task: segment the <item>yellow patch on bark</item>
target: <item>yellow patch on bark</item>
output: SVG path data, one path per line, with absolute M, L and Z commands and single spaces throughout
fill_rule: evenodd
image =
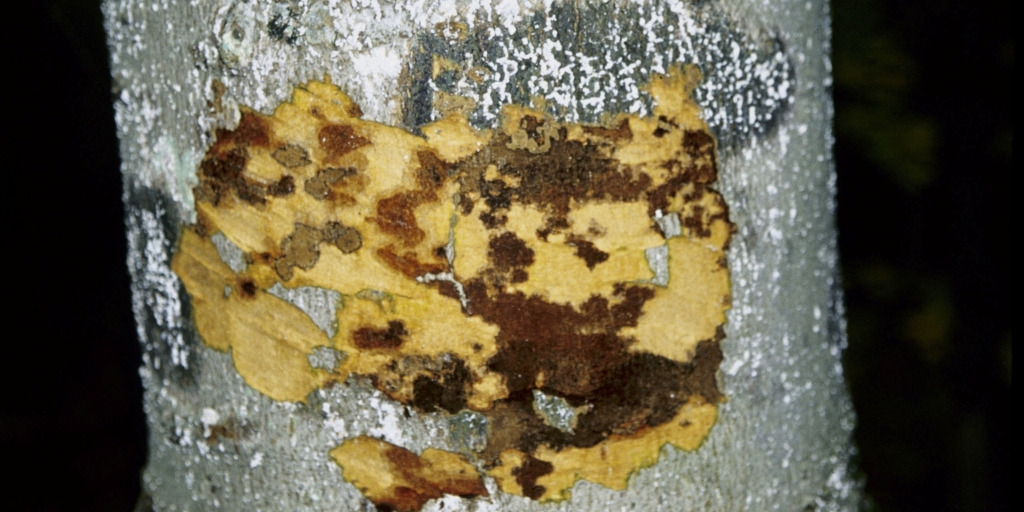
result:
M 465 457 L 445 451 L 427 448 L 421 455 L 383 441 L 364 436 L 360 436 L 349 440 L 330 451 L 331 457 L 342 467 L 344 478 L 355 486 L 380 509 L 407 512 L 419 510 L 427 501 L 451 494 L 465 497 L 489 496 L 478 471 Z
M 559 501 L 572 498 L 569 490 L 578 480 L 586 480 L 617 490 L 625 489 L 630 475 L 640 468 L 652 466 L 657 462 L 663 445 L 669 444 L 683 450 L 693 450 L 699 447 L 717 418 L 717 406 L 694 400 L 682 407 L 677 415 L 669 422 L 650 429 L 639 436 L 623 436 L 613 435 L 596 448 L 567 448 L 560 451 L 544 446 L 531 455 L 513 449 L 507 450 L 501 454 L 502 464 L 491 470 L 488 474 L 495 478 L 501 490 L 511 494 L 525 495 L 524 483 L 537 489 L 535 498 L 544 501 Z M 524 477 L 522 469 L 531 457 L 550 466 L 552 471 L 536 478 L 531 482 Z
M 173 265 L 192 297 L 196 326 L 205 343 L 218 350 L 231 350 L 237 369 L 249 384 L 274 399 L 300 401 L 317 387 L 355 375 L 368 376 L 393 399 L 424 412 L 475 410 L 489 418 L 488 445 L 476 454 L 505 491 L 543 500 L 562 500 L 578 478 L 623 489 L 631 472 L 655 462 L 664 444 L 694 450 L 711 429 L 722 397 L 715 382 L 730 288 L 725 251 L 733 229 L 723 198 L 712 187 L 717 177 L 716 144 L 690 95 L 700 73 L 691 67 L 653 78 L 648 88 L 655 101 L 654 116 L 619 115 L 609 126 L 568 125 L 532 109 L 506 105 L 499 130 L 476 130 L 465 119 L 466 108 L 452 108 L 448 117 L 422 127 L 423 136 L 362 119 L 359 107 L 330 83 L 310 82 L 268 116 L 244 109 L 238 128 L 221 131 L 201 164 L 196 194 L 200 223 L 184 231 Z M 335 334 L 331 340 L 299 309 L 265 291 L 278 283 L 287 288 L 313 286 L 340 292 Z M 398 477 L 393 467 L 376 459 L 356 460 L 354 453 L 383 453 L 379 441 L 349 441 L 331 453 L 374 501 L 389 493 L 364 481 L 372 464 L 381 482 Z M 573 428 L 562 431 L 537 415 L 533 392 L 564 400 Z M 219 232 L 245 252 L 246 269 L 237 275 L 221 261 L 208 235 Z M 311 368 L 305 355 L 326 344 L 348 355 L 333 373 Z
M 324 384 L 328 377 L 325 372 L 310 367 L 307 357 L 315 347 L 329 345 L 329 340 L 307 315 L 290 304 L 260 289 L 245 275 L 237 276 L 221 261 L 214 244 L 189 230 L 184 230 L 172 266 L 190 293 L 197 328 L 211 348 L 232 353 L 236 368 L 249 385 L 276 400 L 303 401 L 309 393 Z M 257 316 L 261 321 L 252 321 Z

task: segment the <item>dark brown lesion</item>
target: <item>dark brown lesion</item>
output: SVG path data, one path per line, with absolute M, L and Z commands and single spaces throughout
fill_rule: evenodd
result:
M 433 412 L 441 410 L 454 414 L 466 408 L 473 381 L 473 377 L 467 364 L 460 358 L 452 354 L 442 354 L 436 357 L 406 355 L 389 362 L 384 369 L 373 376 L 373 380 L 376 387 L 394 399 L 412 406 L 423 412 Z
M 499 351 L 488 364 L 491 369 L 505 375 L 509 393 L 541 387 L 561 396 L 589 396 L 614 369 L 623 364 L 628 357 L 627 349 L 635 340 L 619 336 L 618 331 L 625 327 L 635 327 L 642 312 L 643 304 L 654 296 L 653 288 L 646 286 L 617 286 L 612 304 L 606 297 L 594 295 L 577 309 L 570 305 L 553 303 L 534 295 L 527 296 L 521 292 L 510 293 L 488 287 L 482 280 L 471 280 L 465 287 L 468 298 L 473 305 L 473 313 L 500 328 L 497 340 Z
M 529 454 L 542 443 L 557 449 L 569 446 L 592 447 L 614 434 L 627 435 L 668 422 L 678 413 L 679 408 L 696 395 L 711 404 L 721 400 L 714 377 L 722 356 L 716 341 L 699 343 L 694 359 L 686 363 L 647 353 L 635 353 L 628 350 L 635 340 L 619 334 L 622 328 L 637 326 L 645 303 L 655 296 L 652 287 L 637 285 L 618 285 L 613 297 L 616 303 L 595 294 L 578 309 L 568 305 L 551 303 L 539 297 L 490 289 L 481 280 L 467 283 L 466 289 L 475 314 L 500 327 L 497 354 L 487 363 L 490 369 L 504 376 L 509 397 L 485 413 L 492 422 L 490 442 L 482 455 L 492 465 L 503 450 L 514 448 Z M 574 407 L 589 406 L 589 411 L 577 417 L 577 425 L 572 432 L 564 432 L 546 424 L 537 416 L 532 407 L 534 389 L 565 398 Z
M 457 287 L 453 282 L 445 280 L 438 280 L 433 282 L 437 287 L 437 290 L 439 294 L 445 297 L 456 300 L 460 300 L 461 296 Z M 480 345 L 476 344 L 475 347 Z
M 633 134 L 629 124 L 628 119 L 624 119 L 614 128 L 607 128 L 600 126 L 587 126 L 583 128 L 584 132 L 588 134 L 595 135 L 601 138 L 616 142 L 632 139 Z
M 682 216 L 680 220 L 682 225 L 689 230 L 689 232 L 701 238 L 708 238 L 711 234 L 710 223 L 705 221 L 705 208 L 699 205 L 694 205 L 686 215 Z
M 376 215 L 367 219 L 376 224 L 383 235 L 391 239 L 391 242 L 377 249 L 375 253 L 378 258 L 390 267 L 411 278 L 415 278 L 431 273 L 439 273 L 448 270 L 447 257 L 434 251 L 419 252 L 421 243 L 426 239 L 426 233 L 419 225 L 415 210 L 421 205 L 439 201 L 438 191 L 449 181 L 451 166 L 431 151 L 420 151 L 416 155 L 420 164 L 415 175 L 417 188 L 399 192 L 378 201 L 375 210 Z
M 416 182 L 420 189 L 429 192 L 435 192 L 446 183 L 450 176 L 451 164 L 447 163 L 432 151 L 423 150 L 416 153 L 417 159 L 420 165 L 416 173 Z
M 534 142 L 538 148 L 543 148 L 550 138 L 548 132 L 550 128 L 548 120 L 536 117 L 531 115 L 527 115 L 520 120 L 519 127 L 526 135 L 528 139 Z
M 587 142 L 567 140 L 567 132 L 527 116 L 518 126 L 539 146 L 550 144 L 547 152 L 511 148 L 509 136 L 499 133 L 479 152 L 455 164 L 449 172 L 460 185 L 457 205 L 462 215 L 478 215 L 486 228 L 494 233 L 488 243 L 488 268 L 463 283 L 473 314 L 498 327 L 497 352 L 487 363 L 488 369 L 503 376 L 508 395 L 483 413 L 488 417 L 491 436 L 480 457 L 489 465 L 496 465 L 503 450 L 514 449 L 530 455 L 542 444 L 555 449 L 596 446 L 612 435 L 634 435 L 673 420 L 682 406 L 693 399 L 713 404 L 723 400 L 714 377 L 722 358 L 717 338 L 700 342 L 691 361 L 681 362 L 657 355 L 631 351 L 637 340 L 621 334 L 624 328 L 637 326 L 645 303 L 655 296 L 654 286 L 620 283 L 610 298 L 595 295 L 577 307 L 548 301 L 544 297 L 509 291 L 506 286 L 529 279 L 527 269 L 536 264 L 534 251 L 515 233 L 504 230 L 508 211 L 515 203 L 531 205 L 545 212 L 545 224 L 536 231 L 540 241 L 572 228 L 568 215 L 573 205 L 589 202 L 648 202 L 651 216 L 658 209 L 666 212 L 680 194 L 686 192 L 687 209 L 680 213 L 681 222 L 697 236 L 710 236 L 710 226 L 716 219 L 729 220 L 719 195 L 707 187 L 715 179 L 714 140 L 704 132 L 688 131 L 683 134 L 683 157 L 662 164 L 670 171 L 668 180 L 656 186 L 648 174 L 622 165 L 609 155 L 607 141 L 626 140 L 633 136 L 627 121 L 613 128 L 586 128 L 584 132 L 595 137 Z M 546 424 L 533 409 L 533 389 L 564 398 L 570 406 L 583 410 L 570 433 Z M 592 241 L 605 233 L 593 225 L 582 235 L 569 232 L 565 240 L 591 270 L 611 257 Z M 545 490 L 535 483 L 547 463 L 529 456 L 525 464 L 513 471 L 526 496 L 541 497 Z M 723 213 L 712 215 L 699 204 L 710 193 Z M 661 136 L 680 127 L 660 122 Z M 456 297 L 453 286 L 447 295 Z
M 267 121 L 258 113 L 243 109 L 238 126 L 234 130 L 220 129 L 216 130 L 216 142 L 212 149 L 216 151 L 229 146 L 242 147 L 250 146 L 265 147 L 270 146 L 270 131 Z
M 433 412 L 440 409 L 452 414 L 457 413 L 466 407 L 467 398 L 472 382 L 472 377 L 465 363 L 460 359 L 452 357 L 449 361 L 444 361 L 440 370 L 430 375 L 419 375 L 413 382 L 413 398 L 412 405 L 426 412 Z
M 345 124 L 330 124 L 321 128 L 318 133 L 318 140 L 321 147 L 326 153 L 328 160 L 335 160 L 349 153 L 354 150 L 371 144 L 370 140 L 357 134 L 352 126 Z
M 429 468 L 424 460 L 414 452 L 398 446 L 389 445 L 384 455 L 389 467 L 389 473 L 394 474 L 398 480 L 407 484 L 394 486 L 387 495 L 374 497 L 373 502 L 379 512 L 410 512 L 420 510 L 427 501 L 439 498 L 446 494 L 469 498 L 489 495 L 478 474 L 455 474 L 443 475 L 443 478 L 423 472 Z
M 460 210 L 465 215 L 470 214 L 478 201 L 482 201 L 486 207 L 477 209 L 479 217 L 488 229 L 494 229 L 504 225 L 507 211 L 515 203 L 533 205 L 547 214 L 547 228 L 550 233 L 568 226 L 567 216 L 573 202 L 601 201 L 622 202 L 641 200 L 652 184 L 651 176 L 620 164 L 608 155 L 606 145 L 567 139 L 569 132 L 564 128 L 541 129 L 542 124 L 527 115 L 523 122 L 528 135 L 549 134 L 550 150 L 539 152 L 511 148 L 511 139 L 503 133 L 495 134 L 489 144 L 473 155 L 455 164 L 452 171 L 460 183 Z M 501 179 L 485 178 L 490 165 L 494 166 Z M 611 131 L 624 138 L 628 129 L 628 123 Z
M 249 159 L 248 153 L 244 147 L 234 147 L 222 153 L 214 153 L 203 160 L 200 166 L 200 183 L 195 187 L 194 192 L 197 200 L 208 202 L 216 206 L 223 200 L 232 194 L 239 199 L 253 205 L 262 205 L 266 202 L 265 197 L 266 191 L 263 186 L 248 179 L 242 174 Z
M 662 138 L 662 137 L 680 127 L 678 125 L 665 116 L 659 116 L 657 126 L 653 132 L 652 135 L 658 138 Z
M 365 327 L 357 329 L 352 335 L 354 345 L 358 348 L 363 349 L 395 349 L 400 348 L 406 338 L 409 334 L 406 330 L 403 322 L 398 320 L 389 321 L 386 328 Z
M 254 298 L 259 288 L 258 287 L 253 279 L 249 277 L 242 277 L 238 279 L 236 288 L 237 288 L 239 296 L 245 299 L 250 299 Z
M 493 268 L 496 273 L 497 283 L 502 283 L 506 279 L 511 283 L 518 283 L 528 281 L 527 269 L 534 263 L 534 251 L 527 246 L 525 242 L 512 232 L 505 232 L 489 240 L 488 258 L 493 264 Z
M 441 160 L 434 152 L 421 151 L 416 154 L 420 164 L 415 176 L 418 188 L 397 193 L 378 201 L 376 208 L 376 216 L 372 219 L 379 227 L 381 231 L 394 239 L 403 247 L 414 247 L 424 240 L 426 234 L 419 225 L 414 210 L 422 204 L 438 201 L 437 191 L 445 184 L 449 177 L 448 172 L 450 165 Z
M 520 466 L 513 469 L 512 473 L 517 483 L 521 486 L 524 496 L 538 501 L 544 494 L 547 488 L 536 484 L 537 479 L 545 475 L 552 473 L 554 468 L 550 462 L 537 459 L 527 454 L 524 461 Z
M 376 207 L 376 215 L 373 219 L 382 232 L 392 237 L 405 247 L 412 247 L 417 245 L 425 238 L 426 234 L 419 226 L 415 213 L 415 208 L 427 201 L 436 199 L 436 195 L 420 190 L 401 192 L 380 200 Z
M 501 452 L 510 448 L 531 454 L 542 444 L 558 451 L 567 447 L 588 448 L 595 446 L 614 435 L 637 435 L 647 430 L 671 422 L 684 404 L 697 397 L 705 403 L 717 404 L 723 399 L 714 378 L 722 357 L 717 341 L 706 340 L 699 343 L 693 360 L 683 363 L 649 353 L 628 354 L 619 365 L 610 370 L 599 386 L 584 395 L 562 395 L 546 387 L 541 388 L 545 393 L 564 397 L 571 407 L 588 409 L 576 417 L 576 425 L 570 433 L 544 423 L 534 410 L 532 390 L 522 390 L 495 404 L 491 410 L 484 412 L 490 424 L 490 437 L 480 456 L 488 466 L 498 465 Z
M 697 183 L 690 186 L 690 190 L 683 194 L 684 208 L 679 212 L 681 225 L 685 228 L 688 235 L 699 238 L 709 238 L 712 234 L 712 226 L 719 221 L 724 222 L 732 230 L 736 229 L 728 219 L 728 208 L 720 194 L 710 189 L 707 185 Z M 712 208 L 707 208 L 702 203 L 709 199 L 713 203 Z M 728 250 L 728 244 L 723 248 Z
M 695 202 L 707 193 L 715 194 L 723 212 L 728 212 L 719 194 L 708 189 L 709 185 L 717 180 L 717 167 L 714 140 L 707 132 L 687 130 L 684 134 L 682 148 L 689 160 L 685 163 L 675 159 L 661 164 L 671 176 L 663 183 L 651 190 L 648 195 L 649 214 L 653 216 L 656 210 L 667 211 L 674 197 L 686 189 L 690 189 L 683 197 L 684 202 Z M 727 213 L 721 214 L 727 219 Z
M 272 196 L 277 197 L 283 197 L 289 195 L 294 192 L 295 187 L 294 178 L 288 175 L 284 175 L 281 179 L 267 187 L 267 193 Z
M 648 210 L 648 215 L 653 217 L 657 211 L 667 211 L 672 202 L 672 200 L 689 182 L 679 161 L 673 160 L 662 165 L 671 173 L 669 178 L 657 186 L 652 188 L 647 194 Z
M 693 159 L 693 165 L 688 171 L 693 182 L 703 184 L 709 184 L 717 180 L 717 165 L 715 153 L 715 142 L 712 136 L 704 131 L 688 130 L 684 132 L 683 145 L 684 152 Z
M 393 244 L 375 250 L 375 255 L 387 265 L 408 277 L 413 279 L 428 274 L 435 274 L 445 272 L 448 268 L 447 261 L 439 261 L 423 262 L 417 253 L 396 248 Z
M 594 243 L 578 236 L 572 235 L 567 238 L 567 244 L 576 248 L 575 255 L 583 260 L 586 264 L 588 268 L 592 270 L 598 264 L 607 261 L 610 257 L 609 253 L 603 251 L 597 248 Z
M 266 184 L 249 179 L 245 176 L 244 171 L 250 159 L 248 147 L 268 147 L 271 143 L 271 137 L 267 123 L 259 114 L 246 110 L 242 114 L 238 127 L 233 130 L 219 129 L 216 133 L 216 141 L 207 153 L 199 168 L 200 183 L 192 190 L 197 200 L 207 202 L 217 206 L 227 197 L 232 196 L 252 205 L 261 206 L 266 204 L 266 195 L 278 197 L 291 194 L 294 189 L 294 178 L 286 175 L 274 183 Z

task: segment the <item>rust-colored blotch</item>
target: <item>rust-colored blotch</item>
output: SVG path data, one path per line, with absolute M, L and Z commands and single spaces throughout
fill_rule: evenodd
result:
M 716 382 L 730 289 L 726 252 L 733 229 L 723 197 L 713 187 L 718 175 L 715 141 L 689 95 L 701 76 L 689 66 L 652 79 L 647 88 L 655 102 L 652 116 L 619 115 L 604 127 L 561 123 L 542 112 L 507 105 L 499 129 L 476 130 L 460 108 L 422 129 L 423 138 L 402 129 L 360 119 L 360 109 L 338 87 L 317 81 L 302 86 L 270 116 L 245 110 L 239 128 L 221 131 L 201 164 L 195 195 L 201 224 L 184 235 L 173 265 L 192 296 L 198 330 L 209 347 L 232 351 L 239 373 L 255 388 L 276 399 L 304 401 L 307 393 L 353 375 L 365 376 L 391 398 L 421 413 L 451 414 L 467 408 L 488 417 L 488 440 L 467 458 L 434 450 L 419 455 L 368 437 L 351 439 L 331 452 L 349 480 L 380 507 L 413 511 L 442 493 L 485 497 L 478 466 L 505 491 L 544 501 L 568 499 L 571 486 L 581 478 L 617 489 L 625 488 L 630 472 L 655 463 L 664 444 L 696 450 L 713 426 L 722 397 Z M 331 338 L 292 305 L 265 291 L 279 283 L 286 288 L 313 286 L 341 293 Z M 247 267 L 237 274 L 220 261 L 209 237 L 219 231 L 246 254 Z M 334 372 L 310 367 L 306 354 L 327 345 L 348 355 Z M 538 410 L 554 403 L 573 416 L 572 429 L 556 424 Z M 290 331 L 274 324 L 288 318 Z M 535 403 L 539 393 L 552 401 Z M 225 285 L 240 293 L 224 294 Z
M 426 449 L 420 456 L 411 451 L 371 437 L 361 436 L 349 440 L 332 450 L 330 454 L 343 469 L 343 477 L 358 488 L 379 510 L 401 512 L 417 511 L 428 501 L 449 494 L 469 498 L 489 495 L 482 481 L 482 476 L 472 464 L 463 456 L 435 449 Z

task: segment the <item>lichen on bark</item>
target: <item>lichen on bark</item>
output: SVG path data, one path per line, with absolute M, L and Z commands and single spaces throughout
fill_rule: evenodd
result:
M 423 127 L 425 138 L 359 118 L 360 108 L 330 83 L 307 83 L 269 117 L 247 110 L 235 130 L 222 130 L 202 162 L 196 191 L 198 223 L 184 232 L 173 266 L 191 295 L 198 331 L 210 348 L 231 352 L 238 372 L 252 387 L 277 400 L 303 401 L 314 389 L 346 381 L 351 374 L 369 378 L 388 396 L 421 412 L 475 410 L 488 419 L 489 439 L 473 459 L 508 492 L 544 500 L 566 499 L 577 478 L 623 489 L 630 472 L 654 462 L 666 442 L 690 451 L 698 446 L 713 424 L 722 397 L 716 382 L 725 313 L 731 303 L 725 251 L 733 229 L 722 197 L 712 187 L 717 176 L 716 145 L 690 96 L 702 77 L 693 66 L 652 78 L 653 116 L 620 115 L 609 127 L 558 123 L 544 113 L 508 105 L 500 129 L 478 131 L 459 113 Z M 332 340 L 289 303 L 267 292 L 280 287 L 318 287 L 341 294 Z M 534 409 L 534 390 L 559 396 L 581 411 L 571 432 L 551 427 Z M 247 267 L 236 272 L 220 261 L 210 236 L 216 232 L 241 250 Z M 344 353 L 344 360 L 331 370 L 311 366 L 308 356 L 324 345 Z M 373 442 L 331 452 L 342 467 L 363 463 L 362 446 L 376 454 Z M 680 229 L 667 233 L 657 221 L 665 215 L 680 219 Z M 652 247 L 663 247 L 668 261 L 645 260 Z M 656 265 L 665 265 L 668 279 L 654 283 Z

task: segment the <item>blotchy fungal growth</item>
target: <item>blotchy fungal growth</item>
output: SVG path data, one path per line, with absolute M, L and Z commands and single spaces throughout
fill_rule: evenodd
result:
M 286 144 L 273 152 L 272 157 L 280 164 L 287 168 L 301 167 L 310 163 L 307 151 L 300 146 L 293 144 Z
M 459 111 L 421 128 L 425 137 L 359 118 L 359 108 L 330 83 L 310 82 L 268 116 L 244 110 L 238 129 L 220 132 L 201 165 L 196 193 L 199 223 L 183 234 L 173 265 L 191 295 L 198 331 L 210 348 L 232 351 L 238 371 L 253 387 L 278 400 L 304 401 L 309 392 L 355 375 L 368 377 L 388 397 L 422 413 L 453 414 L 468 409 L 487 417 L 488 439 L 467 460 L 435 450 L 419 455 L 371 438 L 353 438 L 331 452 L 347 479 L 383 510 L 414 510 L 444 493 L 485 496 L 477 468 L 496 480 L 500 490 L 543 501 L 569 499 L 572 485 L 581 478 L 620 490 L 631 472 L 656 462 L 665 443 L 688 451 L 697 448 L 713 426 L 722 396 L 716 382 L 730 289 L 725 252 L 733 229 L 723 197 L 712 188 L 717 176 L 716 145 L 690 96 L 701 75 L 692 66 L 652 78 L 647 88 L 655 102 L 652 116 L 620 115 L 603 127 L 561 123 L 539 111 L 506 105 L 500 129 L 478 131 Z M 297 308 L 265 291 L 279 283 L 286 288 L 312 286 L 341 293 L 332 340 Z M 219 232 L 245 252 L 246 269 L 236 274 L 221 260 L 209 236 Z M 346 354 L 333 370 L 308 362 L 319 346 Z M 544 415 L 554 404 L 570 412 L 571 429 Z
M 465 497 L 488 496 L 488 493 L 476 468 L 460 455 L 434 449 L 426 449 L 421 455 L 383 441 L 364 436 L 349 440 L 329 453 L 343 468 L 345 479 L 354 484 L 380 511 L 409 512 L 417 511 L 429 500 L 449 494 Z
M 355 346 L 361 349 L 395 349 L 401 347 L 404 337 L 409 333 L 404 329 L 404 325 L 401 321 L 393 320 L 388 322 L 387 326 L 383 328 L 364 327 L 353 332 L 353 342 Z

